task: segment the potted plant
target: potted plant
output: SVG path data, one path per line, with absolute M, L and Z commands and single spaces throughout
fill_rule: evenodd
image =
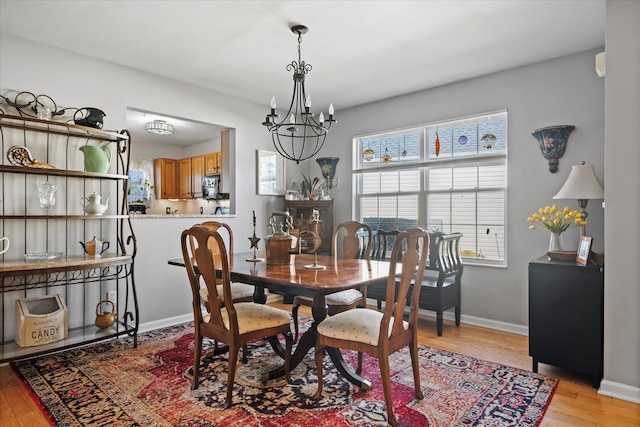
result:
M 323 182 L 317 177 L 312 178 L 308 178 L 302 173 L 303 179 L 301 186 L 301 192 L 304 197 L 313 200 L 315 200 L 319 198 L 322 192 Z

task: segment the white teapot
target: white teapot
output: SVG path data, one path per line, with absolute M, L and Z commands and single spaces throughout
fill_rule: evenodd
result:
M 83 197 L 80 199 L 80 203 L 83 207 L 85 213 L 92 215 L 101 215 L 105 212 L 108 207 L 109 198 L 106 199 L 104 205 L 100 203 L 101 201 L 101 196 L 94 192 L 87 197 Z

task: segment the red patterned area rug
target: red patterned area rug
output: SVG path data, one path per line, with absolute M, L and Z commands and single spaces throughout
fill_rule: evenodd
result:
M 260 382 L 260 374 L 282 365 L 282 361 L 265 342 L 250 345 L 249 364 L 239 363 L 232 408 L 225 410 L 222 406 L 225 398 L 227 355 L 218 356 L 203 363 L 200 387 L 194 391 L 190 390 L 193 347 L 193 329 L 191 325 L 181 325 L 139 335 L 139 348 L 133 349 L 129 339 L 121 339 L 12 364 L 53 425 L 60 426 L 303 426 L 386 426 L 386 411 L 377 361 L 364 355 L 363 375 L 373 383 L 372 391 L 361 392 L 341 377 L 327 357 L 325 362 L 324 395 L 319 403 L 312 400 L 318 385 L 312 353 L 292 372 L 293 384 L 288 384 L 283 380 L 273 380 L 263 386 Z M 412 370 L 408 351 L 402 350 L 391 356 L 394 410 L 400 426 L 537 426 L 542 418 L 557 384 L 557 380 L 530 372 L 432 348 L 419 346 L 420 371 L 424 400 L 414 399 Z M 355 364 L 356 354 L 345 353 L 345 359 Z

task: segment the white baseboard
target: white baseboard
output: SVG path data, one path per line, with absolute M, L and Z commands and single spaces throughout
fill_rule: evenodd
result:
M 526 336 L 528 336 L 528 326 L 504 322 L 479 317 L 464 315 L 461 315 L 461 324 L 467 324 L 510 333 Z M 419 317 L 425 317 L 436 318 L 436 312 L 426 310 L 419 310 Z M 455 316 L 453 311 L 447 311 L 443 313 L 443 318 L 446 320 L 455 321 Z M 378 303 L 375 300 L 367 299 L 367 304 L 374 306 Z
M 640 404 L 640 388 L 631 386 L 624 384 L 602 379 L 598 393 L 598 394 L 628 401 L 635 403 Z
M 526 336 L 528 336 L 528 326 L 504 322 L 478 317 L 465 315 L 461 315 L 461 323 L 472 325 L 505 332 Z M 445 312 L 443 315 L 444 319 L 448 320 L 455 321 L 455 317 L 453 312 Z M 431 312 L 422 310 L 419 310 L 420 316 L 436 317 L 435 312 Z
M 193 313 L 192 313 L 171 317 L 149 322 L 141 323 L 139 327 L 138 333 L 142 333 L 147 332 L 188 322 L 192 322 L 194 318 Z

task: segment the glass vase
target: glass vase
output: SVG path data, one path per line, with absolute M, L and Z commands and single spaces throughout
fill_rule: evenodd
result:
M 553 232 L 550 234 L 549 247 L 548 251 L 551 252 L 558 252 L 563 250 L 562 246 L 562 234 Z
M 55 193 L 57 189 L 57 185 L 49 182 L 41 181 L 37 182 L 38 193 L 40 204 L 41 209 L 43 214 L 48 215 L 52 215 L 54 210 L 55 202 Z

